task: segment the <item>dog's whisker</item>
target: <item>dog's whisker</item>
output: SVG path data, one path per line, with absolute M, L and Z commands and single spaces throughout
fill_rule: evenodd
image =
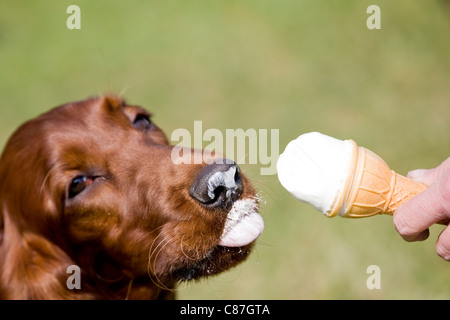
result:
M 191 258 L 184 252 L 183 243 L 183 239 L 185 235 L 186 234 L 184 234 L 181 239 L 180 242 L 180 250 L 182 253 L 187 259 L 192 261 L 196 261 L 196 259 L 195 258 Z
M 164 239 L 158 243 L 158 244 L 153 251 L 149 254 L 147 271 L 150 279 L 157 287 L 163 290 L 171 291 L 175 291 L 175 289 L 170 288 L 165 285 L 164 284 L 162 280 L 158 277 L 156 269 L 156 265 L 158 257 L 166 246 L 174 240 L 173 237 L 169 239 Z M 152 263 L 152 259 L 153 261 L 153 266 Z M 158 238 L 160 234 L 159 233 Z M 155 251 L 158 250 L 158 252 Z
M 52 166 L 48 171 L 45 176 L 41 185 L 40 191 L 39 194 L 41 198 L 44 192 L 47 181 L 50 177 L 53 172 L 61 167 L 62 166 L 56 163 L 52 165 Z

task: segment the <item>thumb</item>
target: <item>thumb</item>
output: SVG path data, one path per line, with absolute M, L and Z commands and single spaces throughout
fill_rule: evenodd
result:
M 433 183 L 442 175 L 448 170 L 450 169 L 450 157 L 443 162 L 438 166 L 436 168 L 428 169 L 419 169 L 413 170 L 408 172 L 407 177 L 414 180 L 422 183 L 428 186 L 429 186 Z

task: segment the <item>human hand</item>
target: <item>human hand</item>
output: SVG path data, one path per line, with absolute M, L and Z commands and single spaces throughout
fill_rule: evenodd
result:
M 448 226 L 450 219 L 450 156 L 437 167 L 432 169 L 421 169 L 410 171 L 407 177 L 430 186 L 425 190 L 405 203 L 396 210 L 393 217 L 394 226 L 403 239 L 407 241 L 419 241 L 427 239 L 429 235 L 429 227 L 436 223 L 442 223 L 447 224 L 447 226 L 441 233 L 438 238 L 436 245 L 436 251 L 438 255 L 447 261 L 450 261 L 450 226 Z

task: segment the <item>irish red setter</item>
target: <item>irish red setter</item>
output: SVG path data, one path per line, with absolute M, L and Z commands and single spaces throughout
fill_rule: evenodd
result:
M 257 212 L 258 204 L 254 189 L 235 163 L 216 157 L 205 158 L 201 164 L 175 164 L 171 157 L 172 149 L 164 134 L 151 120 L 151 115 L 142 108 L 126 104 L 120 97 L 106 96 L 62 105 L 22 125 L 9 140 L 0 159 L 0 299 L 157 299 L 174 298 L 174 290 L 178 282 L 216 274 L 235 266 L 247 257 L 263 228 L 263 221 Z M 188 149 L 179 153 L 184 157 L 192 157 L 202 151 Z

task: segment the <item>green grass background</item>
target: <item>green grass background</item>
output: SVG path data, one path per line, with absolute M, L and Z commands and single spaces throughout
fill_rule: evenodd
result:
M 280 129 L 280 153 L 290 140 L 305 132 L 318 131 L 343 139 L 351 138 L 382 156 L 394 171 L 404 174 L 410 169 L 434 167 L 450 155 L 450 12 L 443 0 L 348 0 L 344 1 L 326 0 L 129 1 L 96 1 L 6 0 L 0 2 L 0 144 L 1 148 L 18 125 L 56 105 L 108 92 L 124 94 L 129 103 L 141 105 L 155 113 L 154 121 L 169 134 L 177 128 L 193 129 L 193 120 L 203 120 L 203 128 Z M 382 216 L 358 220 L 323 217 L 311 207 L 295 200 L 280 185 L 276 176 L 260 176 L 259 165 L 242 165 L 265 201 L 261 211 L 267 225 L 251 257 L 243 264 L 219 276 L 179 286 L 178 298 L 203 299 L 450 299 L 450 265 L 435 254 L 435 241 L 443 227 L 433 225 L 429 240 L 418 243 L 405 243 L 393 228 L 391 217 Z M 366 9 L 371 3 L 381 7 L 381 30 L 368 30 Z M 72 3 L 81 7 L 81 30 L 68 30 L 66 9 Z M 374 264 L 381 268 L 381 290 L 368 290 L 366 268 Z

